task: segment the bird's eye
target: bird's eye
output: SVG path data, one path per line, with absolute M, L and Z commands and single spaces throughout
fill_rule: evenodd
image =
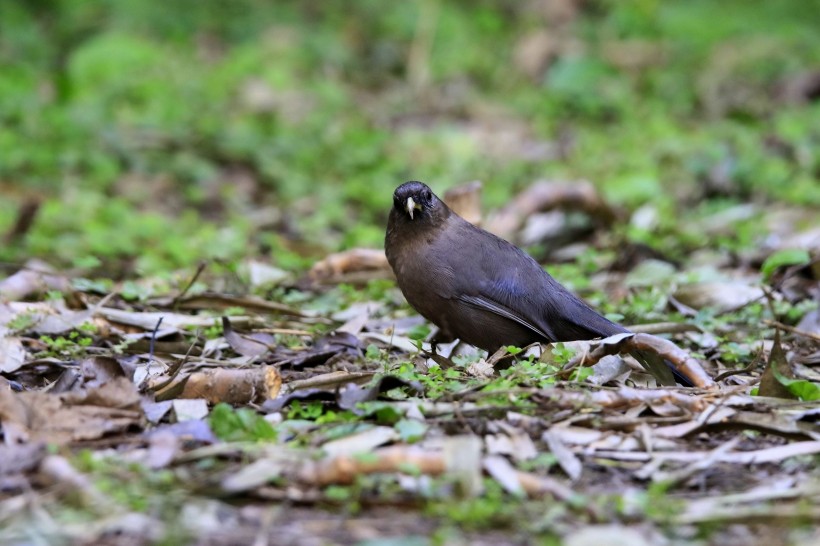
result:
M 424 190 L 424 192 L 423 196 L 426 201 L 431 201 L 432 197 L 432 194 L 430 190 L 428 189 L 429 190 Z

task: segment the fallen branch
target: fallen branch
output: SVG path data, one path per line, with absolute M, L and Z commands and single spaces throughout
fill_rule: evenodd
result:
M 779 462 L 788 458 L 805 455 L 812 455 L 820 453 L 820 441 L 806 441 L 753 451 L 721 453 L 715 456 L 714 462 L 737 464 L 755 464 Z M 641 452 L 597 451 L 589 455 L 595 457 L 616 460 L 639 462 L 647 462 L 656 458 L 669 461 L 693 463 L 702 460 L 706 455 L 702 452 L 657 452 L 653 453 Z
M 282 385 L 282 379 L 276 368 L 272 366 L 236 369 L 218 368 L 192 373 L 187 379 L 179 398 L 193 399 L 202 398 L 213 404 L 223 402 L 234 405 L 243 405 L 251 403 L 260 403 L 277 397 Z
M 445 455 L 441 452 L 430 452 L 417 448 L 402 446 L 398 446 L 376 450 L 371 454 L 359 456 L 342 455 L 319 461 L 306 463 L 298 473 L 299 479 L 304 482 L 320 486 L 335 484 L 351 484 L 357 476 L 376 473 L 407 472 L 408 468 L 412 468 L 419 473 L 436 476 L 444 473 L 446 469 Z
M 560 389 L 542 389 L 533 393 L 534 397 L 543 399 L 552 407 L 557 407 L 569 409 L 593 405 L 603 408 L 613 408 L 634 407 L 642 405 L 670 404 L 693 413 L 703 411 L 707 406 L 709 402 L 702 397 L 694 397 L 682 392 L 666 389 L 658 389 L 644 390 L 627 387 L 623 387 L 616 390 L 586 391 L 571 391 Z

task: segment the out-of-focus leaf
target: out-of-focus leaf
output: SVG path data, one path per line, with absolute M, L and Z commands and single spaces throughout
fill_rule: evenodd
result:
M 202 419 L 208 415 L 208 411 L 207 400 L 201 399 L 176 399 L 172 401 L 172 405 L 177 421 L 182 422 Z
M 250 409 L 242 408 L 235 410 L 228 404 L 220 403 L 213 408 L 209 417 L 209 423 L 215 435 L 222 440 L 227 441 L 274 441 L 277 437 L 276 431 L 271 424 L 260 415 Z
M 820 400 L 820 385 L 807 380 L 797 379 L 790 379 L 780 374 L 775 370 L 775 376 L 778 382 L 785 387 L 791 393 L 803 401 L 813 401 Z
M 280 460 L 273 458 L 263 458 L 241 468 L 236 472 L 229 475 L 222 480 L 221 486 L 226 492 L 235 493 L 250 490 L 265 484 L 279 477 L 287 467 L 285 461 Z
M 738 309 L 762 297 L 764 293 L 760 287 L 738 281 L 719 281 L 682 285 L 675 291 L 674 296 L 679 302 L 695 309 L 699 309 L 710 306 L 720 312 Z
M 282 269 L 269 264 L 254 260 L 250 260 L 243 265 L 247 272 L 252 287 L 257 288 L 261 286 L 271 286 L 279 284 L 290 276 L 290 273 Z
M 760 268 L 765 280 L 770 280 L 771 276 L 778 268 L 783 266 L 800 265 L 808 264 L 810 260 L 810 256 L 808 250 L 795 248 L 780 250 L 770 255 L 764 262 Z
M 353 455 L 359 453 L 371 453 L 374 449 L 387 443 L 395 441 L 398 435 L 394 428 L 383 426 L 376 426 L 327 442 L 322 446 L 322 450 L 329 456 L 348 455 Z
M 499 483 L 507 492 L 518 497 L 524 496 L 525 494 L 520 482 L 517 471 L 509 461 L 505 457 L 497 455 L 492 455 L 483 458 L 483 466 L 487 473 Z
M 12 373 L 22 367 L 25 362 L 26 352 L 20 339 L 16 337 L 6 337 L 7 329 L 0 327 L 0 372 L 7 373 Z
M 443 451 L 447 473 L 454 481 L 457 487 L 457 493 L 464 497 L 475 497 L 483 490 L 482 478 L 482 449 L 483 443 L 479 437 L 471 435 L 447 437 L 443 443 Z
M 402 419 L 393 426 L 398 433 L 403 442 L 411 443 L 417 442 L 422 439 L 427 430 L 427 425 L 423 422 L 411 419 Z

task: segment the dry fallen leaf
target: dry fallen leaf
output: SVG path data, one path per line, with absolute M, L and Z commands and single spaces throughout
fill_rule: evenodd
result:
M 555 456 L 560 466 L 571 480 L 575 481 L 579 479 L 583 470 L 583 466 L 581 462 L 567 446 L 561 441 L 560 436 L 552 434 L 549 430 L 543 434 L 542 438 L 547 444 L 551 453 Z
M 109 434 L 120 433 L 142 425 L 142 412 L 138 409 L 120 409 L 133 407 L 125 385 L 118 382 L 112 387 L 104 386 L 97 389 L 90 389 L 83 394 L 58 395 L 34 391 L 14 393 L 6 389 L 0 389 L 0 420 L 4 425 L 11 424 L 19 426 L 29 442 L 44 442 L 61 445 L 88 440 L 97 439 Z M 134 388 L 126 378 L 120 379 L 130 385 L 132 394 Z
M 760 287 L 738 281 L 729 282 L 712 282 L 682 285 L 673 294 L 674 298 L 683 304 L 695 309 L 710 307 L 719 312 L 723 312 L 738 309 L 752 302 L 761 299 L 765 294 Z
M 0 372 L 9 374 L 14 372 L 21 368 L 25 362 L 26 352 L 20 339 L 9 334 L 8 330 L 0 326 Z
M 799 398 L 778 380 L 777 375 L 785 378 L 792 379 L 796 378 L 794 372 L 789 364 L 781 344 L 779 330 L 777 330 L 766 368 L 760 379 L 759 392 L 759 396 L 767 396 L 779 398 L 794 399 Z

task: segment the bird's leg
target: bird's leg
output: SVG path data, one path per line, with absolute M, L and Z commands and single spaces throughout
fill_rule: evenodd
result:
M 439 344 L 444 344 L 449 343 L 455 340 L 455 337 L 448 332 L 441 328 L 438 328 L 435 332 L 430 338 L 429 341 L 431 345 L 432 352 L 435 354 L 437 353 L 437 348 Z

